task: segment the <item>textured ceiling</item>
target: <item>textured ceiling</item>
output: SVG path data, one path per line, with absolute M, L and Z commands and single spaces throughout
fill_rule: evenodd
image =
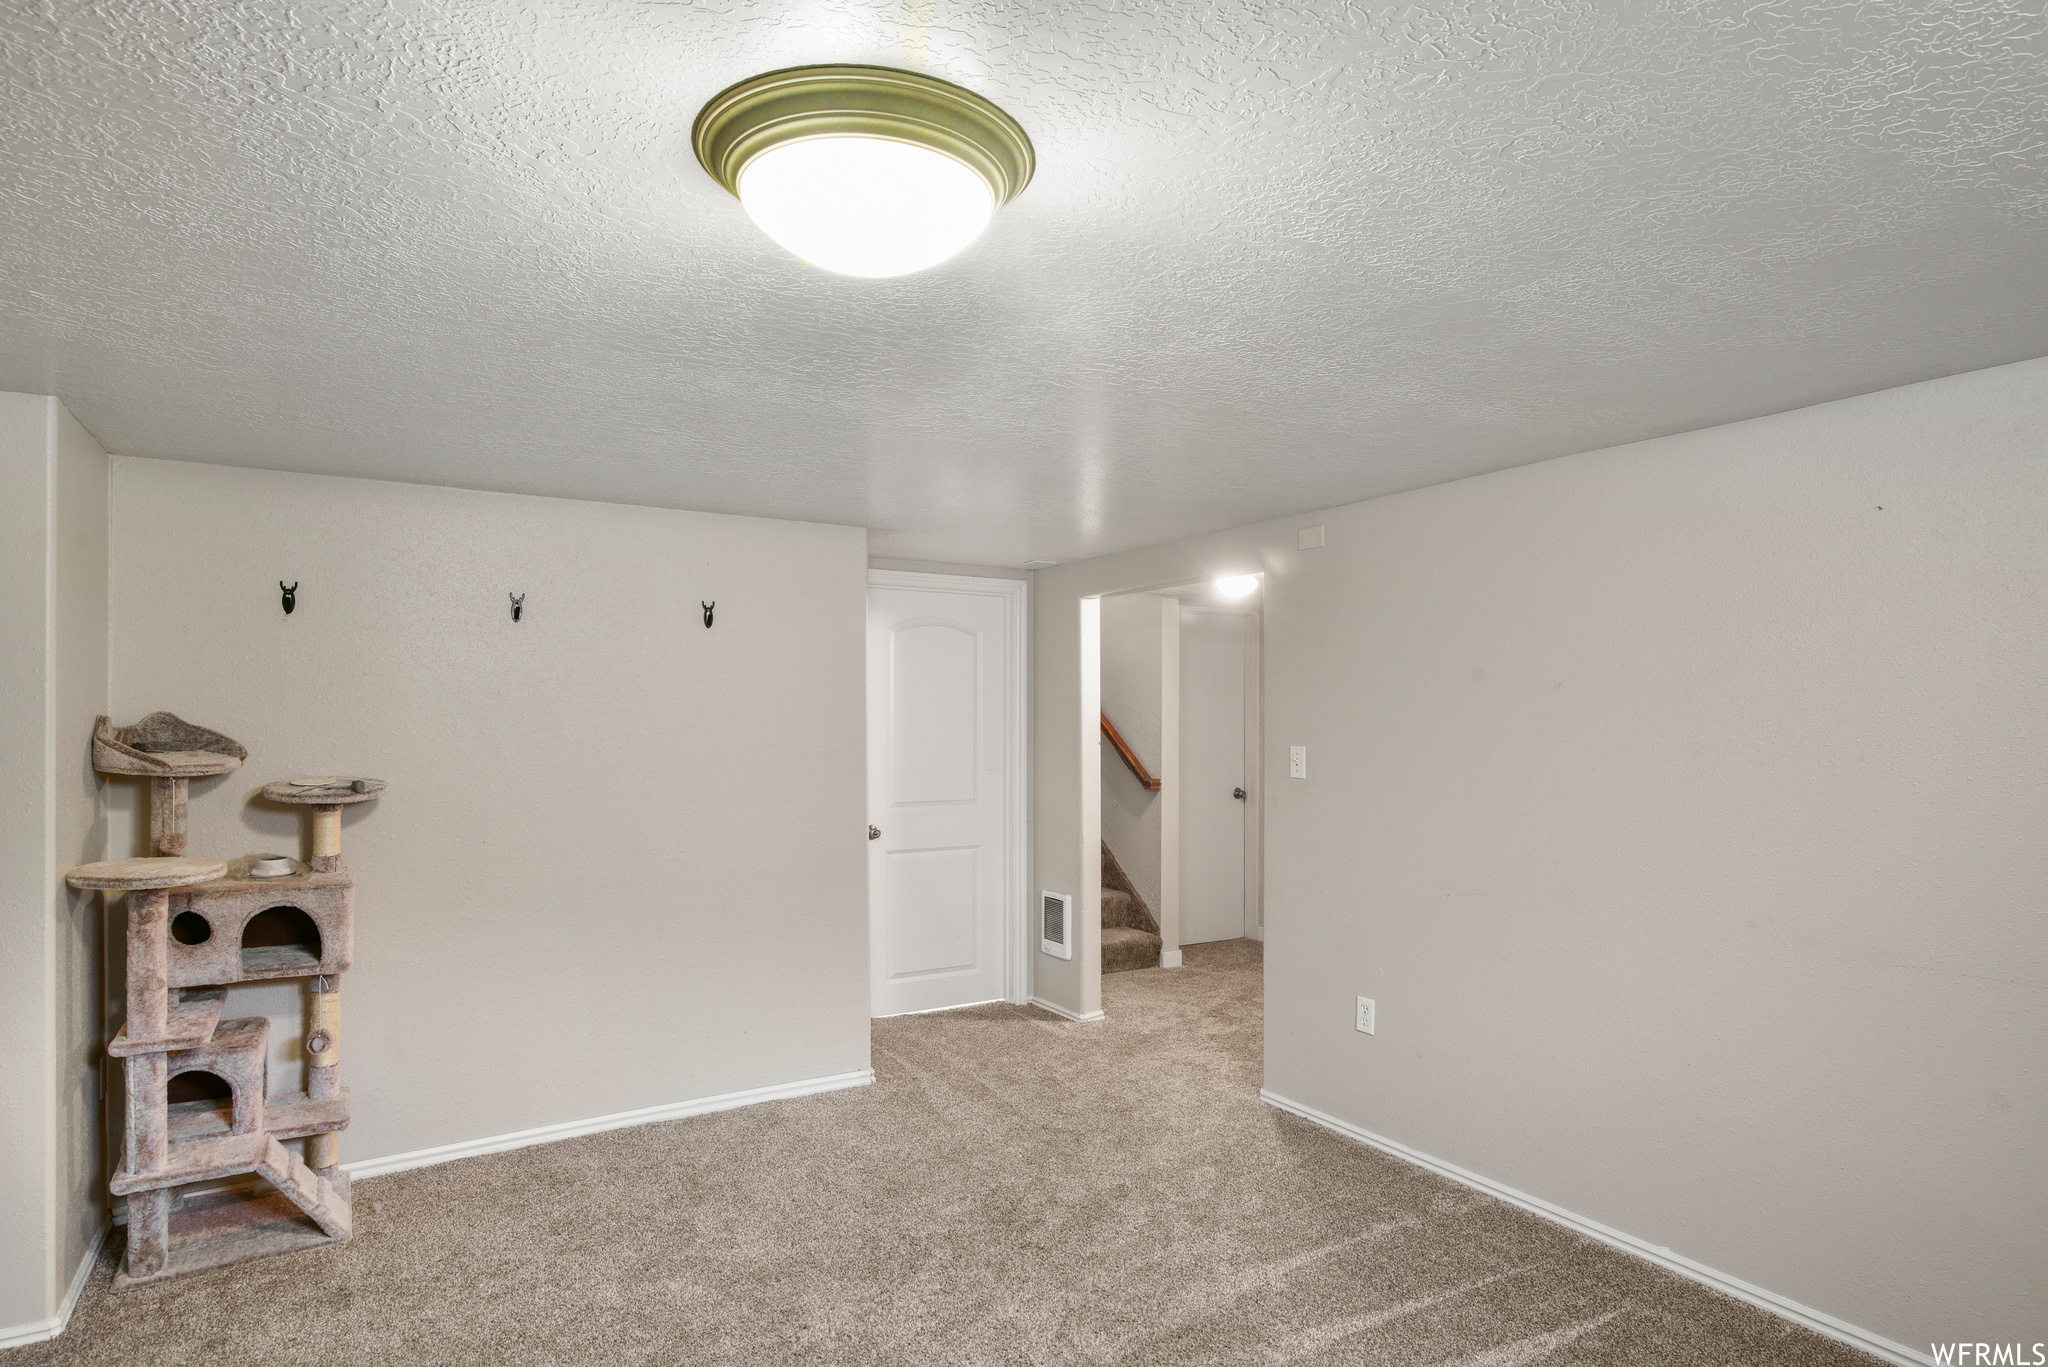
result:
M 765 0 L 580 4 L 17 0 L 0 11 L 0 388 L 58 393 L 109 449 L 127 453 L 862 524 L 880 555 L 987 562 L 1073 558 L 2048 352 L 2048 43 L 2040 0 L 1669 0 L 1422 4 Z M 856 282 L 805 268 L 764 239 L 691 159 L 689 123 L 708 95 L 758 70 L 823 60 L 919 65 L 1001 102 L 1035 138 L 1039 177 L 968 254 L 920 277 Z

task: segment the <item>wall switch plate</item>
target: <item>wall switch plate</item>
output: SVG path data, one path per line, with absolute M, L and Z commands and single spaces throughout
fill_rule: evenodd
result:
M 1305 746 L 1291 746 L 1289 753 L 1289 777 L 1293 779 L 1305 779 L 1307 764 Z
M 1356 1016 L 1356 1028 L 1358 1032 L 1370 1035 L 1375 1034 L 1376 1016 L 1376 1008 L 1374 1000 L 1360 995 L 1357 999 Z
M 1325 527 L 1321 525 L 1299 529 L 1297 537 L 1298 550 L 1322 547 L 1325 543 Z

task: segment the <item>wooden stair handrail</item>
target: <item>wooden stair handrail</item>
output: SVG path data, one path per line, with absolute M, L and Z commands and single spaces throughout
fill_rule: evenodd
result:
M 1152 777 L 1104 713 L 1101 717 L 1101 731 L 1110 741 L 1122 759 L 1143 787 L 1149 791 L 1161 791 L 1164 781 Z

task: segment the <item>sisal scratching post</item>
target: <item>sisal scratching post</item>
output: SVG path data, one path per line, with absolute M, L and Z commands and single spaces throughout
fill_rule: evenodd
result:
M 321 805 L 314 807 L 312 814 L 312 843 L 310 865 L 315 872 L 332 872 L 340 867 L 341 806 L 337 805 Z
M 325 975 L 314 978 L 312 1004 L 305 1047 L 308 1063 L 307 1093 L 313 1100 L 324 1100 L 340 1095 L 338 1070 L 340 1013 L 339 978 Z M 338 1165 L 338 1132 L 331 1131 L 308 1136 L 305 1147 L 305 1163 L 324 1177 L 332 1178 Z

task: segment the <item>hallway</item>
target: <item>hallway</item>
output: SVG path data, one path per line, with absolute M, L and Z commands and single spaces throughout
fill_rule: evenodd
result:
M 1034 1009 L 1000 1005 L 875 1021 L 873 1087 L 626 1130 L 367 1180 L 357 1186 L 357 1236 L 352 1245 L 109 1298 L 110 1249 L 63 1338 L 7 1354 L 4 1367 L 308 1364 L 1376 1364 L 1849 1364 L 1867 1358 L 1260 1103 L 1261 946 L 1227 941 L 1189 947 L 1185 969 L 1117 973 L 1103 982 L 1107 1022 L 1078 1026 Z

